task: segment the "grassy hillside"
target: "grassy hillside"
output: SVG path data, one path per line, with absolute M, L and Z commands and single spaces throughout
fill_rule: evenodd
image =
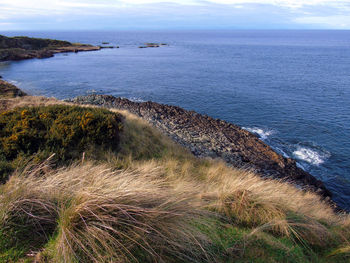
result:
M 33 38 L 22 36 L 12 37 L 8 37 L 1 35 L 0 36 L 0 49 L 18 48 L 22 49 L 31 50 L 39 50 L 45 48 L 59 47 L 63 47 L 72 45 L 70 42 L 57 40 L 45 39 L 37 38 Z
M 2 127 L 1 139 L 3 146 L 11 132 L 22 132 L 13 128 L 27 118 L 21 114 L 25 110 L 37 117 L 30 127 L 32 133 L 44 134 L 38 145 L 48 146 L 49 132 L 53 125 L 44 126 L 39 122 L 40 114 L 62 109 L 79 115 L 67 122 L 67 128 L 82 124 L 78 117 L 90 112 L 99 112 L 101 119 L 115 118 L 123 125 L 117 125 L 118 143 L 107 136 L 109 129 L 99 130 L 106 122 L 88 122 L 85 127 L 89 130 L 102 132 L 97 137 L 108 143 L 92 140 L 88 149 L 83 147 L 92 134 L 82 133 L 74 140 L 75 144 L 58 141 L 45 157 L 56 151 L 59 156 L 60 150 L 77 153 L 66 163 L 58 159 L 35 163 L 32 156 L 40 156 L 41 148 L 21 154 L 25 164 L 23 169 L 17 169 L 0 188 L 0 262 L 307 262 L 348 262 L 350 258 L 350 219 L 348 215 L 336 213 L 314 193 L 304 192 L 286 183 L 262 179 L 252 172 L 230 168 L 219 160 L 198 159 L 141 120 L 128 112 L 108 111 L 87 107 L 83 108 L 70 106 L 44 106 L 50 104 L 62 104 L 62 102 L 41 98 L 25 97 L 3 100 L 1 104 L 4 111 L 0 115 L 8 120 L 1 125 L 10 129 L 5 136 Z M 3 162 L 13 163 L 5 154 Z M 20 108 L 29 105 L 35 108 Z M 58 134 L 65 138 L 64 133 Z
M 11 37 L 7 37 L 0 34 L 0 61 L 7 61 L 28 59 L 35 58 L 45 58 L 52 57 L 55 53 L 70 52 L 89 51 L 100 50 L 100 47 L 95 47 L 90 45 L 86 45 L 78 43 L 72 43 L 65 41 L 47 39 L 24 37 L 25 36 Z
M 48 51 L 57 48 L 68 47 L 73 45 L 70 42 L 64 41 L 46 39 L 23 37 L 7 37 L 0 34 L 0 61 L 5 60 L 18 60 L 27 58 L 40 57 L 47 57 L 52 56 Z

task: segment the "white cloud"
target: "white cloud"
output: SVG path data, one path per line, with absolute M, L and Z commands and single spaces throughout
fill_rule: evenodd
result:
M 74 20 L 75 21 L 86 21 L 88 16 L 102 16 L 112 18 L 118 21 L 117 18 L 122 17 L 132 23 L 133 19 L 139 18 L 141 20 L 145 18 L 159 19 L 164 22 L 180 19 L 184 23 L 190 20 L 194 17 L 207 14 L 220 20 L 225 12 L 226 17 L 231 17 L 232 25 L 238 22 L 245 23 L 245 21 L 256 21 L 260 18 L 261 22 L 257 22 L 257 25 L 264 26 L 264 21 L 269 20 L 271 15 L 272 18 L 280 19 L 281 24 L 290 21 L 298 26 L 303 24 L 324 26 L 338 28 L 350 27 L 347 18 L 347 14 L 350 13 L 350 0 L 0 0 L 0 20 L 3 29 L 7 26 L 3 23 L 19 24 L 23 25 L 27 21 L 33 23 L 33 27 L 41 23 L 41 20 L 52 21 Z M 326 23 L 329 17 L 330 22 Z
M 283 5 L 311 5 L 336 2 L 339 2 L 339 0 L 257 0 L 209 0 L 208 1 L 212 2 L 229 4 L 244 3 L 259 3 L 264 4 Z
M 267 4 L 279 6 L 298 7 L 309 5 L 338 5 L 344 3 L 350 3 L 350 0 L 341 0 L 343 1 L 335 0 L 108 0 L 104 0 L 100 1 L 96 0 L 73 0 L 69 1 L 51 0 L 0 0 L 0 6 L 5 6 L 22 9 L 32 9 L 39 8 L 49 10 L 56 9 L 60 9 L 68 7 L 78 7 L 76 8 L 85 7 L 96 8 L 109 6 L 114 7 L 129 5 L 137 5 L 161 3 L 173 3 L 183 5 L 190 5 L 199 4 L 204 5 L 208 3 L 233 5 L 236 4 L 247 4 L 251 3 L 260 4 Z
M 122 2 L 126 4 L 134 5 L 145 4 L 161 3 L 163 2 L 170 3 L 174 3 L 184 5 L 191 5 L 196 4 L 200 1 L 194 0 L 120 0 L 120 2 Z
M 39 12 L 44 10 L 49 11 L 59 11 L 63 10 L 68 11 L 73 11 L 70 9 L 78 9 L 82 8 L 87 9 L 94 9 L 111 8 L 113 9 L 131 6 L 137 6 L 149 4 L 170 3 L 189 6 L 194 5 L 198 5 L 219 4 L 240 6 L 243 4 L 265 4 L 277 6 L 299 8 L 305 6 L 320 5 L 339 6 L 345 3 L 350 4 L 350 0 L 345 0 L 341 1 L 337 0 L 263 0 L 101 0 L 103 1 L 95 0 L 63 0 L 65 1 L 55 0 L 0 0 L 0 14 L 6 12 L 6 9 L 26 10 L 31 13 L 36 10 Z
M 350 0 L 120 0 L 127 4 L 139 4 L 152 3 L 169 2 L 186 5 L 195 4 L 205 3 L 205 2 L 209 3 L 233 5 L 236 4 L 252 4 L 250 3 L 259 4 L 266 4 L 279 6 L 294 7 L 300 7 L 308 5 L 322 5 L 327 4 L 332 5 L 336 5 L 340 3 L 350 3 Z
M 350 28 L 350 16 L 335 15 L 333 16 L 318 16 L 300 17 L 295 19 L 295 22 L 302 24 L 317 25 L 322 25 L 327 28 L 337 28 L 342 29 L 340 28 L 346 29 Z

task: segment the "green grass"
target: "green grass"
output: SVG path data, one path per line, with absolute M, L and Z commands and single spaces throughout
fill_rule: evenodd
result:
M 314 262 L 318 262 L 318 257 L 308 249 L 300 245 L 285 237 L 277 237 L 268 233 L 260 233 L 250 237 L 251 228 L 240 227 L 218 220 L 209 226 L 203 225 L 199 226 L 202 232 L 208 235 L 213 242 L 211 249 L 214 254 L 219 255 L 220 262 L 293 262 L 297 263 Z
M 17 262 L 21 260 L 21 262 L 30 262 L 30 259 L 26 257 L 27 253 L 29 252 L 32 247 L 30 243 L 31 242 L 27 242 L 24 240 L 19 240 L 16 242 L 8 242 L 10 241 L 7 235 L 4 234 L 2 230 L 0 230 L 0 262 L 4 262 L 11 263 Z

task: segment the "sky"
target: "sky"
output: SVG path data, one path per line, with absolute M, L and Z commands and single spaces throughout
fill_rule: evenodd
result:
M 0 0 L 0 31 L 29 30 L 148 30 L 187 29 L 191 30 L 196 29 L 350 29 L 350 0 L 61 0 Z

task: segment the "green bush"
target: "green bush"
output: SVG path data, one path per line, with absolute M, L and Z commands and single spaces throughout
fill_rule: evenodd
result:
M 119 143 L 119 137 L 122 127 L 122 116 L 102 109 L 88 108 L 73 106 L 54 105 L 56 106 L 27 107 L 6 111 L 0 113 L 0 181 L 4 182 L 10 173 L 29 158 L 33 158 L 36 161 L 41 161 L 54 153 L 57 161 L 62 163 L 80 158 L 82 153 L 88 149 L 99 147 L 115 150 Z

